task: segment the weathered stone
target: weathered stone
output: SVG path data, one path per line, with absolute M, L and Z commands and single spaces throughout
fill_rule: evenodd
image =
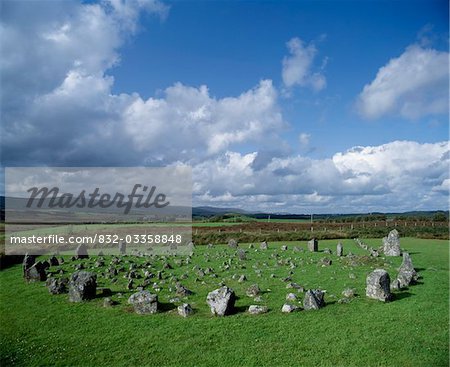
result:
M 237 253 L 240 260 L 243 261 L 247 260 L 246 252 L 242 249 L 239 249 Z
M 293 293 L 288 293 L 286 296 L 286 300 L 289 301 L 295 301 L 297 300 L 297 296 Z
M 96 274 L 84 271 L 78 271 L 72 274 L 69 284 L 69 302 L 79 302 L 95 298 L 96 294 L 96 289 L 97 285 L 96 280 Z
M 239 283 L 241 283 L 245 281 L 247 281 L 247 277 L 245 275 L 241 275 L 238 280 Z
M 145 291 L 140 291 L 131 295 L 128 300 L 128 303 L 132 305 L 136 313 L 141 314 L 155 314 L 158 310 L 158 296 L 149 292 L 150 291 Z
M 193 314 L 194 311 L 193 310 L 189 303 L 185 303 L 179 306 L 178 306 L 177 310 L 179 315 L 183 317 L 187 317 Z
M 299 292 L 304 292 L 304 287 L 296 283 L 291 283 L 293 282 L 286 284 L 286 288 L 289 289 L 291 288 L 295 289 Z
M 320 260 L 320 264 L 323 266 L 331 266 L 332 262 L 332 260 L 328 258 L 323 258 Z
M 238 242 L 234 239 L 230 239 L 228 242 L 228 246 L 232 248 L 237 248 L 238 246 Z
M 318 250 L 318 240 L 314 238 L 309 241 L 308 242 L 307 247 L 308 245 L 308 250 L 312 252 L 317 252 Z
M 182 285 L 181 284 L 177 284 L 176 289 L 176 295 L 180 297 L 186 297 L 193 294 L 193 292 Z
M 44 281 L 47 279 L 47 275 L 45 269 L 46 269 L 40 261 L 34 263 L 31 267 L 26 270 L 25 275 L 25 279 L 30 282 L 39 281 Z
M 246 295 L 250 297 L 254 297 L 260 294 L 260 289 L 258 285 L 259 284 L 254 284 L 249 287 L 248 287 L 246 291 Z
M 398 231 L 395 229 L 391 231 L 390 231 L 388 235 L 388 236 L 383 238 L 383 251 L 386 256 L 399 256 L 401 255 L 400 244 L 399 235 Z
M 385 302 L 390 301 L 392 297 L 390 291 L 390 279 L 389 275 L 385 270 L 381 269 L 376 269 L 371 273 L 367 276 L 366 283 L 366 295 L 367 297 Z
M 336 255 L 339 257 L 343 256 L 343 246 L 341 242 L 340 241 L 337 245 L 336 250 Z
M 347 288 L 342 291 L 342 295 L 346 298 L 351 298 L 355 297 L 355 290 L 351 288 Z
M 399 269 L 399 274 L 398 272 L 397 278 L 399 282 L 400 287 L 407 287 L 412 284 L 416 283 L 418 279 L 418 274 L 415 270 L 410 256 L 409 253 L 405 252 L 404 254 L 403 252 L 403 258 L 402 263 Z
M 78 259 L 89 258 L 88 254 L 87 247 L 85 244 L 81 244 L 77 247 L 76 252 L 76 259 Z
M 281 247 L 281 251 L 287 251 L 288 249 L 287 245 L 282 245 Z
M 124 241 L 119 244 L 119 252 L 121 255 L 125 255 L 127 251 L 126 252 L 127 246 L 127 245 L 125 241 Z
M 390 286 L 390 290 L 392 291 L 399 290 L 401 288 L 400 281 L 398 279 L 394 279 L 391 283 Z
M 305 310 L 316 310 L 321 308 L 325 306 L 324 297 L 324 292 L 320 290 L 308 290 L 305 294 L 304 300 L 303 302 L 303 306 Z
M 250 305 L 248 309 L 248 311 L 249 313 L 254 315 L 259 314 L 266 313 L 268 312 L 268 308 L 267 306 L 255 305 Z
M 233 290 L 225 286 L 210 292 L 207 296 L 206 302 L 209 306 L 213 315 L 223 316 L 231 314 L 234 310 L 234 306 L 236 299 L 235 294 Z
M 47 279 L 46 285 L 49 291 L 49 293 L 56 295 L 56 294 L 60 294 L 67 293 L 68 290 L 67 287 L 69 280 L 68 278 L 62 278 L 58 279 L 54 278 L 51 278 Z
M 27 277 L 27 272 L 35 263 L 36 256 L 32 255 L 29 255 L 28 253 L 26 254 L 25 254 L 22 266 L 23 270 L 23 275 L 26 279 Z
M 105 299 L 104 297 L 103 303 L 103 307 L 111 307 L 116 304 L 115 303 L 110 297 L 106 297 Z
M 299 308 L 298 307 L 290 304 L 284 304 L 282 307 L 281 312 L 284 313 L 290 313 L 295 311 Z
M 266 241 L 262 241 L 264 242 L 261 242 L 260 247 L 261 250 L 266 250 L 268 249 L 268 245 Z

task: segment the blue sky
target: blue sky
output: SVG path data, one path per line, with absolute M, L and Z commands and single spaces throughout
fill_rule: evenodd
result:
M 1 21 L 4 60 L 1 65 L 2 91 L 2 166 L 52 165 L 67 166 L 124 166 L 185 164 L 194 167 L 194 205 L 237 206 L 254 210 L 294 212 L 356 212 L 446 209 L 450 183 L 448 172 L 448 1 L 176 1 L 172 2 L 110 0 L 104 1 L 3 2 Z

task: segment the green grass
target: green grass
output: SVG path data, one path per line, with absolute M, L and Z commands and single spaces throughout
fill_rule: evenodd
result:
M 67 295 L 51 296 L 42 283 L 26 284 L 21 277 L 21 266 L 16 266 L 0 271 L 0 315 L 1 365 L 36 366 L 235 366 L 448 366 L 448 325 L 449 274 L 447 241 L 402 238 L 402 247 L 410 252 L 415 266 L 423 277 L 421 283 L 398 293 L 394 302 L 387 304 L 365 298 L 364 292 L 366 275 L 375 267 L 383 267 L 395 278 L 401 258 L 365 259 L 360 266 L 349 266 L 344 259 L 322 253 L 295 253 L 291 251 L 294 245 L 306 248 L 306 242 L 290 242 L 288 252 L 279 251 L 280 243 L 269 243 L 269 251 L 248 250 L 248 261 L 239 261 L 232 250 L 225 246 L 217 246 L 213 249 L 197 246 L 191 264 L 166 271 L 167 278 L 158 297 L 165 311 L 155 315 L 140 316 L 131 312 L 126 302 L 130 292 L 125 291 L 126 279 L 120 277 L 114 287 L 102 280 L 99 285 L 124 293 L 124 298 L 112 297 L 120 303 L 112 308 L 103 308 L 101 298 L 80 304 L 69 304 Z M 276 266 L 277 259 L 270 257 L 276 251 L 280 256 L 277 260 L 291 258 L 297 265 L 292 279 L 306 288 L 326 288 L 327 307 L 317 311 L 302 311 L 284 315 L 280 311 L 287 293 L 291 292 L 281 280 L 289 271 L 288 266 Z M 236 304 L 238 311 L 235 315 L 222 318 L 211 316 L 205 301 L 207 293 L 216 288 L 222 279 L 234 289 L 239 298 Z M 197 313 L 190 318 L 184 319 L 178 316 L 167 301 L 175 295 L 169 291 L 170 284 L 169 273 L 178 276 L 188 270 L 190 276 L 181 283 L 196 293 L 187 299 Z M 245 288 L 256 282 L 263 291 L 263 304 L 269 306 L 269 313 L 255 316 L 247 314 L 244 310 L 255 301 L 245 295 Z M 194 265 L 213 268 L 220 277 L 214 278 L 207 276 L 197 283 L 192 269 Z M 347 287 L 355 288 L 359 296 L 349 304 L 337 304 L 341 291 Z M 365 251 L 356 247 L 352 240 L 343 240 L 345 253 L 350 251 L 358 255 L 366 255 Z M 317 266 L 316 261 L 323 257 L 330 257 L 334 264 L 329 267 Z M 221 270 L 220 266 L 228 257 L 233 257 L 233 264 L 230 271 Z M 324 240 L 318 245 L 321 249 L 328 247 L 335 250 L 336 240 Z M 230 278 L 234 274 L 245 274 L 249 280 L 241 284 Z M 154 270 L 162 268 L 162 259 L 152 259 Z M 379 238 L 364 241 L 378 248 L 381 242 Z M 67 261 L 62 267 L 73 272 L 73 262 Z M 256 263 L 262 271 L 262 277 L 258 277 L 253 268 Z M 127 257 L 130 261 L 142 262 L 146 259 Z M 349 279 L 349 273 L 355 274 L 356 279 Z M 269 277 L 273 273 L 277 278 Z

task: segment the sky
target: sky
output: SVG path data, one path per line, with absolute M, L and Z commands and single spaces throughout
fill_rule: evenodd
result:
M 447 209 L 450 185 L 449 116 L 448 1 L 199 1 L 105 0 L 101 1 L 2 1 L 0 15 L 1 141 L 2 167 L 15 166 L 191 166 L 193 174 L 193 204 L 239 208 L 256 211 L 303 213 L 397 212 L 401 211 Z

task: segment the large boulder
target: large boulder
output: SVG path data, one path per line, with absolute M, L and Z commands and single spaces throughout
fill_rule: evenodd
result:
M 388 236 L 383 238 L 383 251 L 386 256 L 401 256 L 401 252 L 400 245 L 399 235 L 398 231 L 395 229 L 391 231 L 390 231 L 388 235 Z
M 223 316 L 231 314 L 234 310 L 234 306 L 236 299 L 235 294 L 233 290 L 225 286 L 210 292 L 207 296 L 206 302 L 209 306 L 213 315 Z
M 44 281 L 47 279 L 46 268 L 46 267 L 42 262 L 38 261 L 32 265 L 26 270 L 24 275 L 26 280 L 30 282 L 40 281 Z
M 410 256 L 407 252 L 403 253 L 403 258 L 402 263 L 399 269 L 399 273 L 398 274 L 397 279 L 399 283 L 399 287 L 407 287 L 412 284 L 416 283 L 418 279 L 418 274 L 415 270 Z
M 69 302 L 80 302 L 91 299 L 95 298 L 97 285 L 96 280 L 96 274 L 90 272 L 84 271 L 78 271 L 72 274 L 69 284 Z
M 309 241 L 308 242 L 307 247 L 308 245 L 308 250 L 312 252 L 318 252 L 318 240 L 314 238 Z
M 132 305 L 136 313 L 141 314 L 155 314 L 158 310 L 158 299 L 157 295 L 156 295 L 144 290 L 145 291 L 140 291 L 131 295 L 128 300 L 128 303 Z
M 324 307 L 325 306 L 324 297 L 324 292 L 320 290 L 308 290 L 305 294 L 303 304 L 304 309 L 307 310 L 316 310 Z
M 367 276 L 366 283 L 366 295 L 367 297 L 385 302 L 389 301 L 393 298 L 390 292 L 390 279 L 389 275 L 385 270 L 381 269 L 376 269 L 371 273 Z

